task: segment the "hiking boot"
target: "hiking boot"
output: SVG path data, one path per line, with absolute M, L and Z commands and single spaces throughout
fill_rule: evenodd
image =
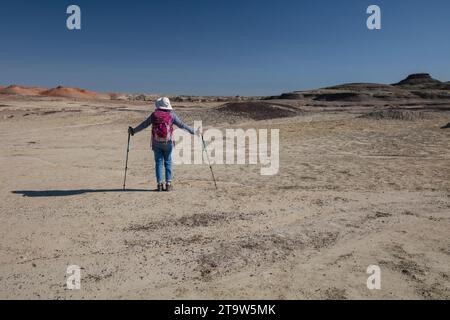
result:
M 157 191 L 159 192 L 164 191 L 163 186 L 163 184 L 162 183 L 158 183 L 157 186 Z
M 170 183 L 166 183 L 166 187 L 165 191 L 172 191 L 173 189 L 173 187 L 171 183 L 169 182 Z

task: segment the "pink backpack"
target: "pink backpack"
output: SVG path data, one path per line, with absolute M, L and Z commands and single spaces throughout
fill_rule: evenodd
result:
M 152 116 L 152 140 L 154 141 L 167 143 L 172 140 L 173 128 L 173 117 L 171 112 L 159 110 L 156 110 Z

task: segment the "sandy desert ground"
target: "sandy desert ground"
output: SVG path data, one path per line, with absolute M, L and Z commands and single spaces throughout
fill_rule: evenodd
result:
M 122 184 L 128 125 L 136 125 L 154 109 L 147 101 L 71 100 L 54 97 L 25 97 L 0 95 L 0 235 L 0 299 L 113 299 L 118 298 L 163 299 L 261 298 L 266 299 L 450 299 L 450 129 L 441 129 L 450 119 L 449 109 L 424 108 L 424 117 L 407 121 L 360 116 L 385 105 L 364 106 L 357 102 L 346 106 L 313 106 L 291 100 L 270 100 L 293 113 L 289 117 L 270 119 L 221 115 L 220 103 L 174 102 L 176 113 L 189 124 L 201 119 L 207 127 L 280 128 L 280 172 L 274 176 L 260 176 L 259 166 L 229 165 L 214 165 L 219 190 L 215 191 L 207 164 L 174 166 L 175 190 L 169 193 L 154 192 L 153 156 L 148 147 L 150 130 L 132 138 L 127 185 L 130 190 L 122 192 Z M 82 267 L 81 290 L 66 289 L 66 267 L 74 264 Z M 381 290 L 368 290 L 366 268 L 374 264 L 381 267 Z

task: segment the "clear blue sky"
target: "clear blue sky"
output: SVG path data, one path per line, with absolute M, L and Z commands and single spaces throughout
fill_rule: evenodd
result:
M 413 0 L 319 0 L 311 1 L 217 0 L 143 1 L 64 0 L 28 1 L 2 1 L 0 9 L 0 85 L 13 83 L 53 87 L 59 84 L 82 87 L 99 91 L 108 91 L 212 95 L 267 95 L 296 90 L 315 88 L 347 82 L 395 82 L 412 72 L 428 72 L 440 80 L 450 81 L 450 0 L 417 1 Z M 66 27 L 66 7 L 71 4 L 80 5 L 82 12 L 82 31 L 69 31 Z M 366 26 L 366 10 L 369 4 L 378 4 L 382 11 L 382 31 L 369 31 Z

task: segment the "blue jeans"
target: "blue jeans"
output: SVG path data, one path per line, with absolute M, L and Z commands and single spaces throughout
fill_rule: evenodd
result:
M 172 157 L 173 143 L 164 143 L 152 142 L 152 148 L 154 152 L 156 177 L 157 183 L 162 183 L 163 179 L 162 168 L 164 163 L 165 170 L 165 174 L 166 182 L 172 182 Z

